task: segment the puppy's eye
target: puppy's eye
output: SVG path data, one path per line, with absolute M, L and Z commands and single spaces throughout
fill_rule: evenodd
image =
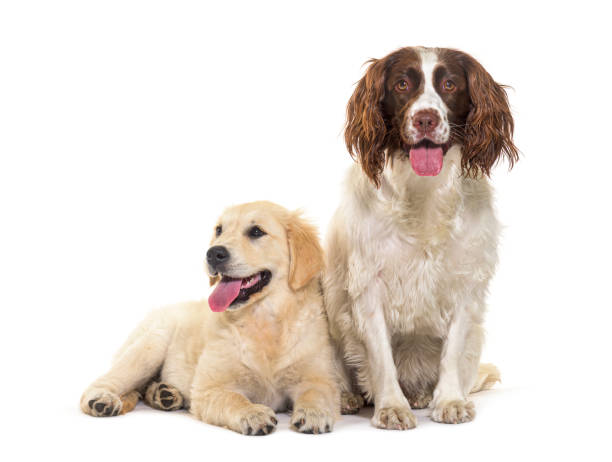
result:
M 401 92 L 405 92 L 409 90 L 410 86 L 409 82 L 406 80 L 401 79 L 403 80 L 398 81 L 395 86 L 396 91 Z
M 263 236 L 267 234 L 258 226 L 252 226 L 248 231 L 248 233 L 249 237 L 254 238 L 258 238 Z
M 222 227 L 221 225 L 217 225 L 215 229 L 215 234 L 217 237 L 221 235 L 222 231 Z
M 455 90 L 456 86 L 456 85 L 452 80 L 448 79 L 444 81 L 442 87 L 445 92 L 451 92 Z

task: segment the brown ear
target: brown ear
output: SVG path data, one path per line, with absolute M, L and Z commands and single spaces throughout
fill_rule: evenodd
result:
M 387 142 L 387 129 L 381 106 L 382 101 L 385 95 L 385 75 L 386 67 L 385 60 L 370 59 L 368 67 L 364 76 L 358 83 L 348 103 L 346 113 L 345 142 L 349 152 L 353 158 L 357 157 L 363 170 L 376 186 L 380 186 L 380 175 L 385 165 L 385 149 Z
M 294 212 L 289 217 L 287 224 L 287 233 L 290 257 L 289 276 L 289 284 L 292 289 L 296 291 L 304 287 L 315 277 L 322 271 L 324 266 L 323 253 L 318 237 L 316 227 L 301 218 L 298 212 Z
M 496 83 L 490 75 L 479 62 L 465 53 L 461 53 L 463 63 L 466 73 L 472 108 L 467 118 L 463 143 L 462 169 L 467 175 L 475 177 L 482 173 L 489 175 L 491 169 L 502 155 L 506 157 L 511 169 L 518 158 L 518 150 L 512 141 L 514 125 L 506 93 L 503 86 Z

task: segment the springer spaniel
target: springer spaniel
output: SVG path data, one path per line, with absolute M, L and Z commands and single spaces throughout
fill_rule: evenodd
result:
M 350 153 L 360 162 L 349 171 L 344 194 L 328 233 L 325 296 L 331 332 L 339 353 L 338 369 L 343 377 L 343 412 L 354 412 L 362 403 L 360 393 L 375 404 L 373 426 L 389 429 L 411 429 L 417 422 L 410 408 L 430 407 L 432 420 L 449 424 L 471 421 L 476 413 L 467 394 L 490 387 L 499 377 L 495 366 L 479 364 L 483 340 L 483 322 L 487 287 L 496 267 L 499 226 L 493 208 L 489 172 L 501 156 L 507 158 L 511 168 L 519 154 L 512 141 L 513 123 L 505 91 L 472 56 L 452 49 L 409 47 L 398 50 L 381 59 L 373 59 L 348 102 L 345 138 Z

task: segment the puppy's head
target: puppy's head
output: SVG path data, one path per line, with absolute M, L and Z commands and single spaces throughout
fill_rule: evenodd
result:
M 217 222 L 211 244 L 206 256 L 208 270 L 215 288 L 208 300 L 210 308 L 217 312 L 246 307 L 267 296 L 272 291 L 287 288 L 293 291 L 299 291 L 321 272 L 323 265 L 323 256 L 316 230 L 313 226 L 303 220 L 297 212 L 290 212 L 280 206 L 267 202 L 254 202 L 229 208 L 222 215 Z
M 400 49 L 381 59 L 372 59 L 365 74 L 359 82 L 348 104 L 345 137 L 349 152 L 359 159 L 364 173 L 379 187 L 380 175 L 388 158 L 394 156 L 410 160 L 415 173 L 422 176 L 435 176 L 441 171 L 445 154 L 453 144 L 462 145 L 461 165 L 464 174 L 472 176 L 490 173 L 491 168 L 501 156 L 506 156 L 511 166 L 518 158 L 518 152 L 512 141 L 513 121 L 505 91 L 474 58 L 460 51 L 437 48 L 408 47 Z

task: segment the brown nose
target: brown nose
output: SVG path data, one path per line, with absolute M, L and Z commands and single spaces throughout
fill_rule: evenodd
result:
M 438 126 L 439 122 L 439 117 L 435 111 L 427 110 L 423 110 L 417 112 L 413 117 L 412 123 L 415 129 L 422 135 L 426 135 L 431 133 Z

